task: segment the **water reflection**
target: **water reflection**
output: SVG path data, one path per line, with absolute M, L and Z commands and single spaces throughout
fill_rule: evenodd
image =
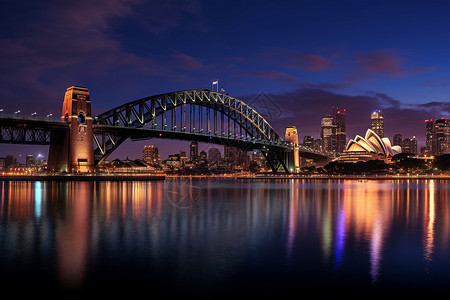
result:
M 57 280 L 62 289 L 76 290 L 110 281 L 131 280 L 152 280 L 171 281 L 171 285 L 187 290 L 200 283 L 214 288 L 241 273 L 267 271 L 307 278 L 313 271 L 328 278 L 334 274 L 343 278 L 348 275 L 366 277 L 368 285 L 377 285 L 382 277 L 388 280 L 392 271 L 420 279 L 423 274 L 411 274 L 412 267 L 421 264 L 423 273 L 433 273 L 433 260 L 438 258 L 443 269 L 450 264 L 446 259 L 449 241 L 449 190 L 445 181 L 433 180 L 362 181 L 346 180 L 326 181 L 314 180 L 244 181 L 207 178 L 202 179 L 180 178 L 159 182 L 1 182 L 0 231 L 0 269 L 2 277 L 19 280 L 15 270 Z M 421 245 L 421 263 L 414 255 L 417 251 L 417 240 Z

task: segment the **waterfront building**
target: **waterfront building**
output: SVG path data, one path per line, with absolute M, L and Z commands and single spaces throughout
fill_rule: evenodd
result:
M 392 146 L 388 138 L 380 138 L 372 129 L 368 129 L 366 133 L 364 138 L 358 135 L 353 139 L 350 140 L 347 145 L 345 150 L 339 158 L 339 162 L 353 162 L 375 160 L 382 160 L 388 163 L 390 162 L 393 155 L 403 152 L 400 146 Z
M 153 164 L 157 163 L 159 158 L 158 152 L 158 148 L 156 146 L 152 145 L 145 145 L 143 151 L 143 159 L 146 163 Z
M 32 155 L 26 155 L 26 166 L 34 166 L 35 164 L 34 156 Z
M 16 164 L 16 160 L 14 156 L 12 155 L 6 155 L 4 162 L 4 168 L 6 169 L 10 168 L 14 168 Z
M 384 136 L 384 119 L 381 111 L 379 110 L 375 110 L 371 115 L 371 130 L 377 134 L 380 138 L 383 138 Z

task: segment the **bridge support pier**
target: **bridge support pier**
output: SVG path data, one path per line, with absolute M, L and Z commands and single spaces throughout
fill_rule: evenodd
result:
M 94 168 L 93 135 L 90 97 L 87 88 L 82 87 L 72 86 L 67 89 L 63 103 L 62 120 L 69 123 L 69 128 L 57 137 L 57 141 L 50 146 L 48 162 L 48 169 L 59 172 L 92 172 Z

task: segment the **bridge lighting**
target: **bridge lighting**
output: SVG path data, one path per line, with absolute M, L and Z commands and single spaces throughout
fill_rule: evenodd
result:
M 20 110 L 19 110 L 14 113 L 17 115 L 20 113 Z
M 38 113 L 34 112 L 30 115 L 32 116 L 36 116 L 37 114 Z
M 51 113 L 49 114 L 47 114 L 47 118 L 49 118 L 53 115 Z

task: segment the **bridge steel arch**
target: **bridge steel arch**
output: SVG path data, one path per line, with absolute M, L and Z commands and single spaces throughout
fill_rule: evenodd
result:
M 281 167 L 286 172 L 290 172 L 286 163 L 286 155 L 292 150 L 292 146 L 281 138 L 267 121 L 259 113 L 242 101 L 225 94 L 206 90 L 186 90 L 145 97 L 119 106 L 97 116 L 93 119 L 95 149 L 94 154 L 96 164 L 100 163 L 128 138 L 135 139 L 142 139 L 156 137 L 163 132 L 170 133 L 171 138 L 195 140 L 234 146 L 243 150 L 260 149 L 275 172 Z

